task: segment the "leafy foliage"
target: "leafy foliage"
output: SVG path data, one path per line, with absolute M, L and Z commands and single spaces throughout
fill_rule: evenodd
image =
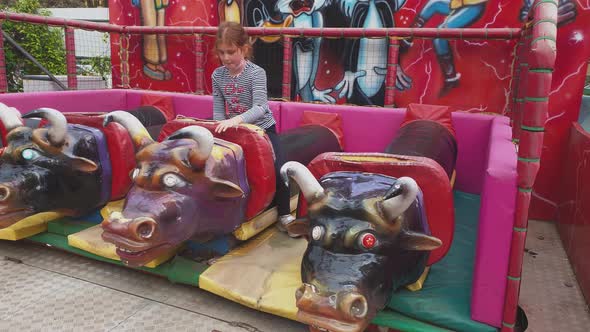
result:
M 61 75 L 66 74 L 66 55 L 64 41 L 64 33 L 62 28 L 51 28 L 45 25 L 29 24 L 18 22 L 5 21 L 2 25 L 2 29 L 49 71 L 55 75 Z M 43 74 L 42 70 L 29 60 L 24 57 L 13 45 L 5 40 L 5 53 L 8 77 L 9 91 L 22 91 L 22 80 L 24 75 Z M 15 12 L 50 16 L 49 12 L 41 9 L 39 0 L 18 0 L 10 7 L 0 7 L 0 10 L 4 10 Z
M 81 8 L 108 7 L 108 0 L 40 0 L 39 3 L 42 8 Z M 8 7 L 14 6 L 15 3 L 19 2 L 19 0 L 3 0 L 2 2 Z

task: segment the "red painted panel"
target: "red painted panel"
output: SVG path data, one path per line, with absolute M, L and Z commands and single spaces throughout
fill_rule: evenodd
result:
M 129 87 L 142 89 L 185 92 L 196 92 L 196 44 L 194 35 L 161 35 L 162 41 L 155 38 L 151 41 L 152 51 L 146 51 L 143 46 L 151 42 L 140 35 L 132 34 L 129 38 L 128 57 Z M 158 25 L 157 15 L 163 16 L 164 26 L 214 26 L 218 25 L 217 6 L 217 1 L 186 1 L 182 0 L 172 1 L 160 1 L 165 5 L 159 9 L 154 6 L 159 1 L 111 1 L 109 3 L 109 16 L 111 24 L 131 26 L 139 26 Z M 113 88 L 122 87 L 121 56 L 121 34 L 112 33 L 111 38 L 111 57 L 113 69 Z M 217 57 L 212 51 L 213 37 L 205 37 L 204 42 L 205 94 L 211 94 L 211 85 L 210 78 L 213 71 L 219 64 Z M 150 19 L 142 16 L 142 6 L 153 6 L 153 15 Z M 155 65 L 160 65 L 163 71 L 146 69 L 148 63 Z M 134 6 L 135 2 L 139 5 Z
M 559 205 L 558 226 L 561 237 L 583 292 L 588 301 L 590 297 L 590 261 L 587 257 L 590 253 L 590 133 L 586 132 L 578 123 L 574 123 L 570 131 L 569 145 L 565 162 L 563 176 L 560 180 L 562 184 L 561 191 L 561 200 Z

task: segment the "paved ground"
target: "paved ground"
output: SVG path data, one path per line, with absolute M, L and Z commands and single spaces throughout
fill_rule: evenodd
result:
M 193 287 L 173 284 L 164 279 L 129 269 L 92 260 L 56 250 L 51 250 L 31 243 L 0 241 L 0 327 L 0 331 L 195 331 L 211 332 L 308 331 L 304 325 L 247 308 Z M 590 330 L 590 316 L 574 277 L 553 224 L 531 221 L 527 242 L 528 251 L 524 260 L 521 302 L 529 318 L 529 331 L 536 332 L 554 331 L 583 332 Z M 14 260 L 1 259 L 6 256 Z
M 554 223 L 532 221 L 529 224 L 523 268 L 523 281 L 521 287 L 520 303 L 527 314 L 529 321 L 529 331 L 536 332 L 583 332 L 590 331 L 590 314 L 569 262 Z

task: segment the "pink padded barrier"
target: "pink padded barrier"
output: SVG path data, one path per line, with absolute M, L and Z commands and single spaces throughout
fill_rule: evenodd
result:
M 299 126 L 304 111 L 308 110 L 312 111 L 336 113 L 341 115 L 344 134 L 344 145 L 347 152 L 383 152 L 395 135 L 405 115 L 405 109 L 392 109 L 369 107 L 298 103 L 290 102 L 281 104 L 281 129 L 289 129 Z M 479 115 L 455 112 L 452 119 L 457 134 L 458 148 L 458 156 L 456 168 L 457 174 L 455 188 L 465 192 L 477 194 L 481 192 L 483 180 L 483 174 L 487 157 L 485 148 L 488 144 L 490 129 L 492 121 L 495 117 L 487 115 Z
M 0 102 L 16 108 L 23 114 L 35 109 L 42 107 L 48 107 L 56 109 L 62 112 L 101 112 L 126 108 L 126 91 L 120 90 L 79 90 L 77 91 L 43 92 L 23 93 L 0 94 Z
M 161 92 L 149 91 L 150 94 L 160 94 L 166 96 L 168 95 L 173 97 L 174 107 L 176 114 L 201 119 L 208 119 L 212 118 L 212 107 L 213 98 L 209 95 L 195 95 L 166 92 Z M 141 96 L 144 92 L 140 90 L 128 90 L 127 95 L 126 104 L 128 108 L 139 107 Z M 280 102 L 269 101 L 269 106 L 278 125 L 280 122 Z
M 490 129 L 495 116 L 457 112 L 452 114 L 453 125 L 456 131 L 458 147 L 458 153 L 456 167 L 456 176 L 455 189 L 462 191 L 479 195 L 482 190 L 483 180 L 483 176 L 488 158 L 486 149 L 489 143 L 490 137 Z
M 515 212 L 516 182 L 516 164 L 517 156 L 515 147 L 511 140 L 512 135 L 508 117 L 495 117 L 492 124 L 487 153 L 486 168 L 483 178 L 483 189 L 481 195 L 481 203 L 474 269 L 471 305 L 471 317 L 475 320 L 497 327 L 501 327 L 506 285 L 512 230 Z
M 299 126 L 302 118 L 304 111 L 310 111 L 334 113 L 340 114 L 342 118 L 342 127 L 344 134 L 344 145 L 347 152 L 383 152 L 395 135 L 405 115 L 405 109 L 387 109 L 383 108 L 341 105 L 333 105 L 289 102 L 281 104 L 281 130 L 291 129 Z

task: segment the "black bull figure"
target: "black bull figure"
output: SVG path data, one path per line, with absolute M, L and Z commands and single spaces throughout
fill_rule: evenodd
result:
M 0 104 L 0 120 L 8 133 L 6 146 L 0 158 L 0 228 L 5 228 L 26 217 L 44 211 L 60 211 L 67 215 L 78 215 L 82 210 L 86 212 L 97 206 L 101 192 L 100 169 L 96 139 L 87 131 L 69 130 L 65 117 L 58 111 L 51 109 L 39 109 L 28 113 L 22 118 L 44 118 L 49 122 L 48 127 L 33 129 L 24 126 L 17 110 Z
M 301 269 L 302 286 L 295 293 L 299 320 L 310 325 L 311 331 L 324 330 L 335 332 L 359 332 L 364 330 L 378 311 L 384 308 L 394 290 L 417 281 L 424 271 L 430 252 L 443 244 L 438 238 L 431 236 L 425 212 L 422 193 L 414 179 L 407 177 L 396 178 L 379 174 L 344 171 L 336 171 L 325 175 L 318 181 L 306 167 L 297 162 L 288 162 L 281 169 L 282 177 L 286 184 L 292 177 L 298 185 L 308 204 L 307 216 L 288 225 L 289 234 L 305 236 L 308 240 L 308 246 L 302 260 Z M 437 122 L 420 120 L 404 125 L 387 149 L 388 153 L 428 157 L 438 162 L 450 178 L 455 166 L 457 146 L 453 134 Z
M 239 185 L 243 177 L 235 157 L 236 153 L 229 148 L 227 142 L 213 137 L 208 129 L 195 125 L 182 128 L 161 142 L 154 142 L 135 118 L 119 111 L 108 114 L 104 123 L 115 121 L 127 128 L 136 146 L 137 169 L 133 173 L 133 185 L 128 194 L 122 212 L 114 212 L 102 222 L 104 240 L 117 246 L 117 254 L 125 264 L 132 266 L 144 265 L 162 254 L 190 239 L 215 235 L 228 234 L 245 221 L 245 206 L 248 196 Z M 280 135 L 284 154 L 303 162 L 308 162 L 319 153 L 340 150 L 336 137 L 329 129 L 319 126 L 308 126 Z
M 363 331 L 378 310 L 384 307 L 393 290 L 416 281 L 423 272 L 430 250 L 436 249 L 443 243 L 438 239 L 427 235 L 428 227 L 421 204 L 420 191 L 415 181 L 408 177 L 394 178 L 377 174 L 350 172 L 334 172 L 324 176 L 319 183 L 307 168 L 299 163 L 289 162 L 282 167 L 283 178 L 292 177 L 299 186 L 308 204 L 308 221 L 295 221 L 289 228 L 289 232 L 308 236 L 309 244 L 302 260 L 301 273 L 303 284 L 296 292 L 296 301 L 298 309 L 298 319 L 312 326 L 339 332 Z
M 106 183 L 101 163 L 109 153 L 104 136 L 99 130 L 85 125 L 68 124 L 66 117 L 56 109 L 44 108 L 38 109 L 21 116 L 19 111 L 0 103 L 0 122 L 7 133 L 6 146 L 0 156 L 0 229 L 8 227 L 22 219 L 41 212 L 56 211 L 68 216 L 78 216 L 89 212 L 106 203 L 110 196 L 110 183 Z M 159 110 L 150 106 L 142 107 L 126 111 L 141 120 L 155 134 L 166 120 Z M 43 128 L 30 128 L 24 125 L 22 118 L 28 119 L 39 118 L 47 120 L 47 126 Z

